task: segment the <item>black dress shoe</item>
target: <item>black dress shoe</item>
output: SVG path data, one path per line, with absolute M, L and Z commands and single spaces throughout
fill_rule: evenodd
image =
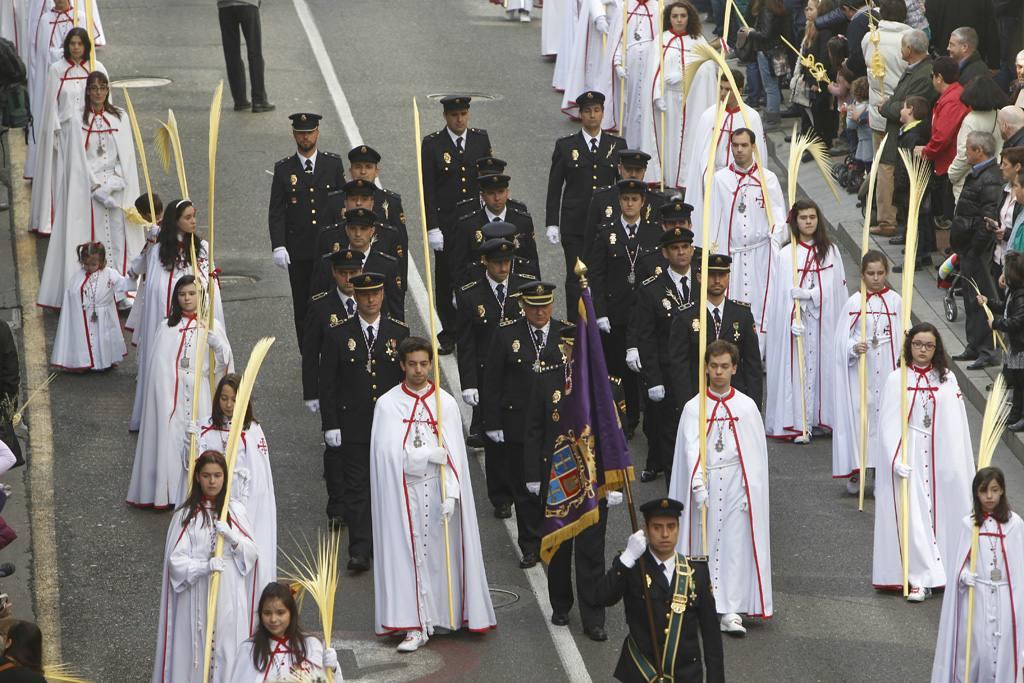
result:
M 511 504 L 503 504 L 494 507 L 494 517 L 501 519 L 506 519 L 511 518 Z
M 592 641 L 601 642 L 607 641 L 608 637 L 607 633 L 604 627 L 598 626 L 592 626 L 594 627 L 584 628 L 584 634 L 588 636 Z
M 968 364 L 966 367 L 967 370 L 980 370 L 990 366 L 995 365 L 995 362 L 988 359 L 979 357 L 979 358 Z
M 1022 419 L 1008 425 L 1006 429 L 1012 432 L 1024 432 L 1024 419 Z
M 478 434 L 470 434 L 466 440 L 466 447 L 478 449 L 483 448 L 485 444 L 482 436 Z
M 522 569 L 528 569 L 534 567 L 538 562 L 538 558 L 537 553 L 529 552 L 525 553 L 520 561 L 519 566 Z
M 567 613 L 553 612 L 550 619 L 551 623 L 557 626 L 565 626 L 569 624 L 569 617 Z
M 248 101 L 243 102 L 234 104 L 234 111 L 244 111 L 249 109 L 252 107 L 252 103 Z
M 892 245 L 905 245 L 906 241 L 905 235 L 899 235 L 892 237 L 887 241 Z
M 0 578 L 7 577 L 14 574 L 16 570 L 15 564 L 11 563 L 4 563 L 0 565 Z
M 978 359 L 978 354 L 965 349 L 959 354 L 952 356 L 953 361 L 973 361 Z
M 275 105 L 265 101 L 263 102 L 254 102 L 251 111 L 254 113 L 262 113 L 274 111 L 277 107 Z
M 352 556 L 348 563 L 347 568 L 350 572 L 357 573 L 361 573 L 370 569 L 370 563 L 367 558 L 359 556 Z
M 640 475 L 640 482 L 647 483 L 655 480 L 660 476 L 660 472 L 656 470 L 644 469 Z

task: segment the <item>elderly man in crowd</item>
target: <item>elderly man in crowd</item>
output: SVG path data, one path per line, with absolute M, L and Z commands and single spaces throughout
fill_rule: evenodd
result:
M 1024 145 L 1024 109 L 1013 105 L 1009 105 L 1000 109 L 997 119 L 1000 133 L 1004 141 L 1003 148 L 1015 147 Z
M 965 86 L 976 77 L 982 75 L 990 75 L 990 71 L 978 51 L 978 32 L 972 27 L 961 27 L 954 30 L 950 35 L 947 50 L 949 56 L 958 61 L 960 69 L 959 83 Z

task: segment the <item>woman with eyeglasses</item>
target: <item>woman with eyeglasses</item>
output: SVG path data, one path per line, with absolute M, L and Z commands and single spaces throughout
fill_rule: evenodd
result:
M 77 245 L 87 242 L 102 242 L 106 249 L 109 265 L 122 274 L 127 274 L 131 260 L 142 251 L 146 239 L 141 226 L 127 223 L 124 211 L 132 206 L 139 193 L 139 186 L 133 137 L 128 116 L 109 102 L 109 78 L 103 72 L 93 70 L 86 79 L 84 111 L 73 118 L 67 148 L 64 185 L 66 201 L 55 207 L 53 233 L 47 252 L 37 303 L 43 307 L 60 308 L 67 283 L 79 267 L 76 252 Z M 130 303 L 119 297 L 119 308 L 130 308 Z
M 922 602 L 937 588 L 945 587 L 947 570 L 943 563 L 954 556 L 961 521 L 971 510 L 971 482 L 976 471 L 964 401 L 938 330 L 931 323 L 921 323 L 908 330 L 903 343 L 903 359 L 907 366 L 905 388 L 901 387 L 901 369 L 896 369 L 889 375 L 882 393 L 878 440 L 876 444 L 875 519 L 872 583 L 877 590 L 901 590 L 903 585 L 903 555 L 909 553 L 909 602 Z M 906 479 L 909 494 L 909 530 L 907 546 L 902 545 L 903 510 L 902 483 Z M 904 423 L 908 423 L 906 455 L 901 447 Z M 901 411 L 901 392 L 906 391 L 907 418 Z

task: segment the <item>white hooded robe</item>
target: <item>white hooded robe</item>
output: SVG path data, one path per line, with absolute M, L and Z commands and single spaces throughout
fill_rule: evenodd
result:
M 51 355 L 51 365 L 64 370 L 103 370 L 120 363 L 128 353 L 116 306 L 115 293 L 127 291 L 135 282 L 108 266 L 91 274 L 83 268 L 74 276 L 65 293 Z

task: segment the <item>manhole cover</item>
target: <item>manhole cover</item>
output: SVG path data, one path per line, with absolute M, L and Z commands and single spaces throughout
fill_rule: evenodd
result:
M 225 274 L 221 273 L 218 278 L 221 285 L 253 284 L 259 280 L 256 277 L 247 275 L 231 274 Z
M 493 607 L 498 608 L 506 607 L 514 604 L 519 601 L 520 597 L 516 592 L 504 589 L 490 587 L 489 591 L 491 595 Z
M 142 76 L 138 77 L 115 80 L 110 83 L 111 88 L 147 88 L 160 87 L 168 85 L 172 82 L 169 78 Z
M 502 95 L 494 93 L 487 93 L 471 91 L 455 91 L 457 92 L 434 93 L 427 95 L 427 98 L 437 101 L 445 97 L 452 95 L 461 95 L 470 97 L 474 100 L 493 101 L 504 99 Z

